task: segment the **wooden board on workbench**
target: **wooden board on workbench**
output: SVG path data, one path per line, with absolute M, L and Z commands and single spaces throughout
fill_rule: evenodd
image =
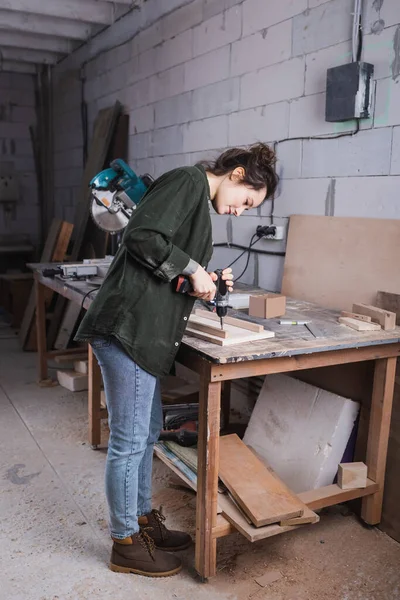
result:
M 400 294 L 400 270 L 397 265 L 400 248 L 400 220 L 294 215 L 290 219 L 282 286 L 282 293 L 295 298 L 311 301 L 328 308 L 351 310 L 355 301 L 374 305 L 377 291 L 387 289 Z
M 229 324 L 225 319 L 223 332 L 220 328 L 218 318 L 218 323 L 208 318 L 207 312 L 205 317 L 196 314 L 190 316 L 186 332 L 187 334 L 200 339 L 211 342 L 220 346 L 227 346 L 259 340 L 266 339 L 274 337 L 275 333 L 265 329 L 261 332 L 249 331 L 248 327 L 242 328 L 241 326 Z M 237 318 L 235 321 L 239 321 Z
M 53 219 L 41 257 L 41 262 L 60 262 L 64 260 L 71 237 L 73 229 L 73 224 L 57 219 Z M 36 329 L 34 321 L 36 304 L 35 291 L 32 289 L 20 328 L 19 337 L 20 343 L 23 349 L 35 350 L 36 346 Z M 54 293 L 50 289 L 46 289 L 45 294 L 46 303 L 50 303 Z
M 381 326 L 379 324 L 370 322 L 361 321 L 361 320 L 348 317 L 339 317 L 338 321 L 341 324 L 351 328 L 357 331 L 377 331 L 381 330 Z
M 263 464 L 254 454 L 240 439 L 237 434 L 220 437 L 220 452 L 219 477 L 242 509 L 257 527 L 279 522 L 284 519 L 288 519 L 302 516 L 304 509 L 304 505 L 275 475 L 271 474 Z
M 259 324 L 243 320 L 238 318 L 232 317 L 228 315 L 224 319 L 224 323 L 237 326 L 244 329 L 258 333 L 262 333 L 264 331 L 264 327 Z M 216 313 L 210 312 L 200 309 L 196 309 L 193 313 L 197 316 L 206 318 L 212 321 L 220 323 L 220 319 Z
M 358 312 L 362 314 L 370 316 L 373 322 L 379 323 L 383 330 L 393 330 L 396 326 L 396 313 L 388 311 L 377 307 L 364 304 L 353 304 L 353 311 Z

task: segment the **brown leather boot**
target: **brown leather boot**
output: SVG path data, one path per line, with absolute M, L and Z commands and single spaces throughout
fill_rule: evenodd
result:
M 171 576 L 179 572 L 182 567 L 181 562 L 179 558 L 170 554 L 157 550 L 152 539 L 143 528 L 140 532 L 122 540 L 114 540 L 111 556 L 110 565 L 110 569 L 115 572 L 126 573 L 132 573 L 152 577 L 166 577 Z
M 191 536 L 186 533 L 178 531 L 170 530 L 164 525 L 165 517 L 160 510 L 153 509 L 151 512 L 146 515 L 139 517 L 138 521 L 141 528 L 146 528 L 147 533 L 152 539 L 156 547 L 161 550 L 170 551 L 176 551 L 183 550 L 189 547 L 192 542 Z

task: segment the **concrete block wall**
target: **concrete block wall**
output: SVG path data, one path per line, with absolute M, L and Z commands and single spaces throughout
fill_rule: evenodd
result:
M 84 89 L 91 125 L 98 110 L 119 98 L 131 116 L 129 162 L 140 174 L 146 171 L 156 176 L 167 170 L 213 156 L 226 146 L 247 144 L 260 140 L 267 142 L 302 137 L 333 135 L 354 130 L 355 122 L 343 124 L 328 123 L 324 120 L 326 69 L 350 61 L 353 0 L 191 0 L 176 0 L 167 7 L 153 0 L 147 0 L 141 15 L 137 14 L 138 24 L 129 41 L 112 49 L 91 59 L 90 47 L 86 59 L 66 61 L 56 69 L 57 120 L 56 163 L 59 186 L 57 193 L 58 210 L 72 210 L 81 154 L 80 112 L 81 86 L 79 79 L 82 63 L 86 79 Z M 349 216 L 400 218 L 399 186 L 400 182 L 400 7 L 399 0 L 365 0 L 363 59 L 375 64 L 373 116 L 361 124 L 361 130 L 356 136 L 330 140 L 302 139 L 282 142 L 277 147 L 281 183 L 274 202 L 268 201 L 257 211 L 252 211 L 238 220 L 212 215 L 214 241 L 247 245 L 257 225 L 273 221 L 287 226 L 288 217 L 294 213 Z M 279 291 L 283 262 L 282 256 L 253 255 L 244 281 Z M 211 266 L 224 266 L 239 254 L 234 249 L 216 249 Z M 258 248 L 272 251 L 284 251 L 285 243 L 260 241 Z M 237 275 L 244 263 L 243 259 L 234 267 Z M 71 184 L 66 186 L 65 173 L 71 177 Z
M 33 153 L 29 129 L 36 121 L 34 87 L 34 80 L 32 76 L 25 74 L 0 72 L 0 174 L 7 174 L 11 172 L 18 179 L 20 196 L 17 204 L 12 212 L 6 214 L 0 203 L 0 244 L 5 242 L 29 240 L 36 245 L 38 241 L 38 233 L 39 213 L 37 188 Z

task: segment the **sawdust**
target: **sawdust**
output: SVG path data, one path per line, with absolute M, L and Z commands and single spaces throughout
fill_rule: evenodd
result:
M 309 526 L 299 530 L 252 544 L 237 533 L 217 541 L 217 577 L 209 580 L 207 585 L 212 599 L 212 594 L 231 593 L 232 600 L 396 600 L 400 597 L 400 545 L 376 528 L 365 528 L 348 509 L 338 506 L 324 510 L 319 524 Z M 170 525 L 184 527 L 194 535 L 195 529 L 194 513 L 195 501 L 194 493 L 176 486 L 176 478 L 172 479 L 174 487 L 169 487 L 170 477 L 167 468 L 157 460 L 154 469 L 154 500 L 162 501 Z M 279 571 L 283 577 L 261 589 L 256 580 L 271 571 Z M 193 573 L 194 552 L 193 548 L 183 553 L 186 567 Z

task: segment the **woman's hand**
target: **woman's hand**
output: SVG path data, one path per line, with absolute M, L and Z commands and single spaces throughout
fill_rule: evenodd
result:
M 193 292 L 190 292 L 190 295 L 201 299 L 206 301 L 210 301 L 214 299 L 216 292 L 216 287 L 214 283 L 211 275 L 209 274 L 199 265 L 195 273 L 189 277 L 193 288 Z
M 231 268 L 227 268 L 222 271 L 222 279 L 226 282 L 229 294 L 233 291 L 233 284 L 234 286 L 232 270 Z M 213 281 L 217 281 L 218 277 L 217 277 L 216 273 L 212 272 L 210 275 Z

